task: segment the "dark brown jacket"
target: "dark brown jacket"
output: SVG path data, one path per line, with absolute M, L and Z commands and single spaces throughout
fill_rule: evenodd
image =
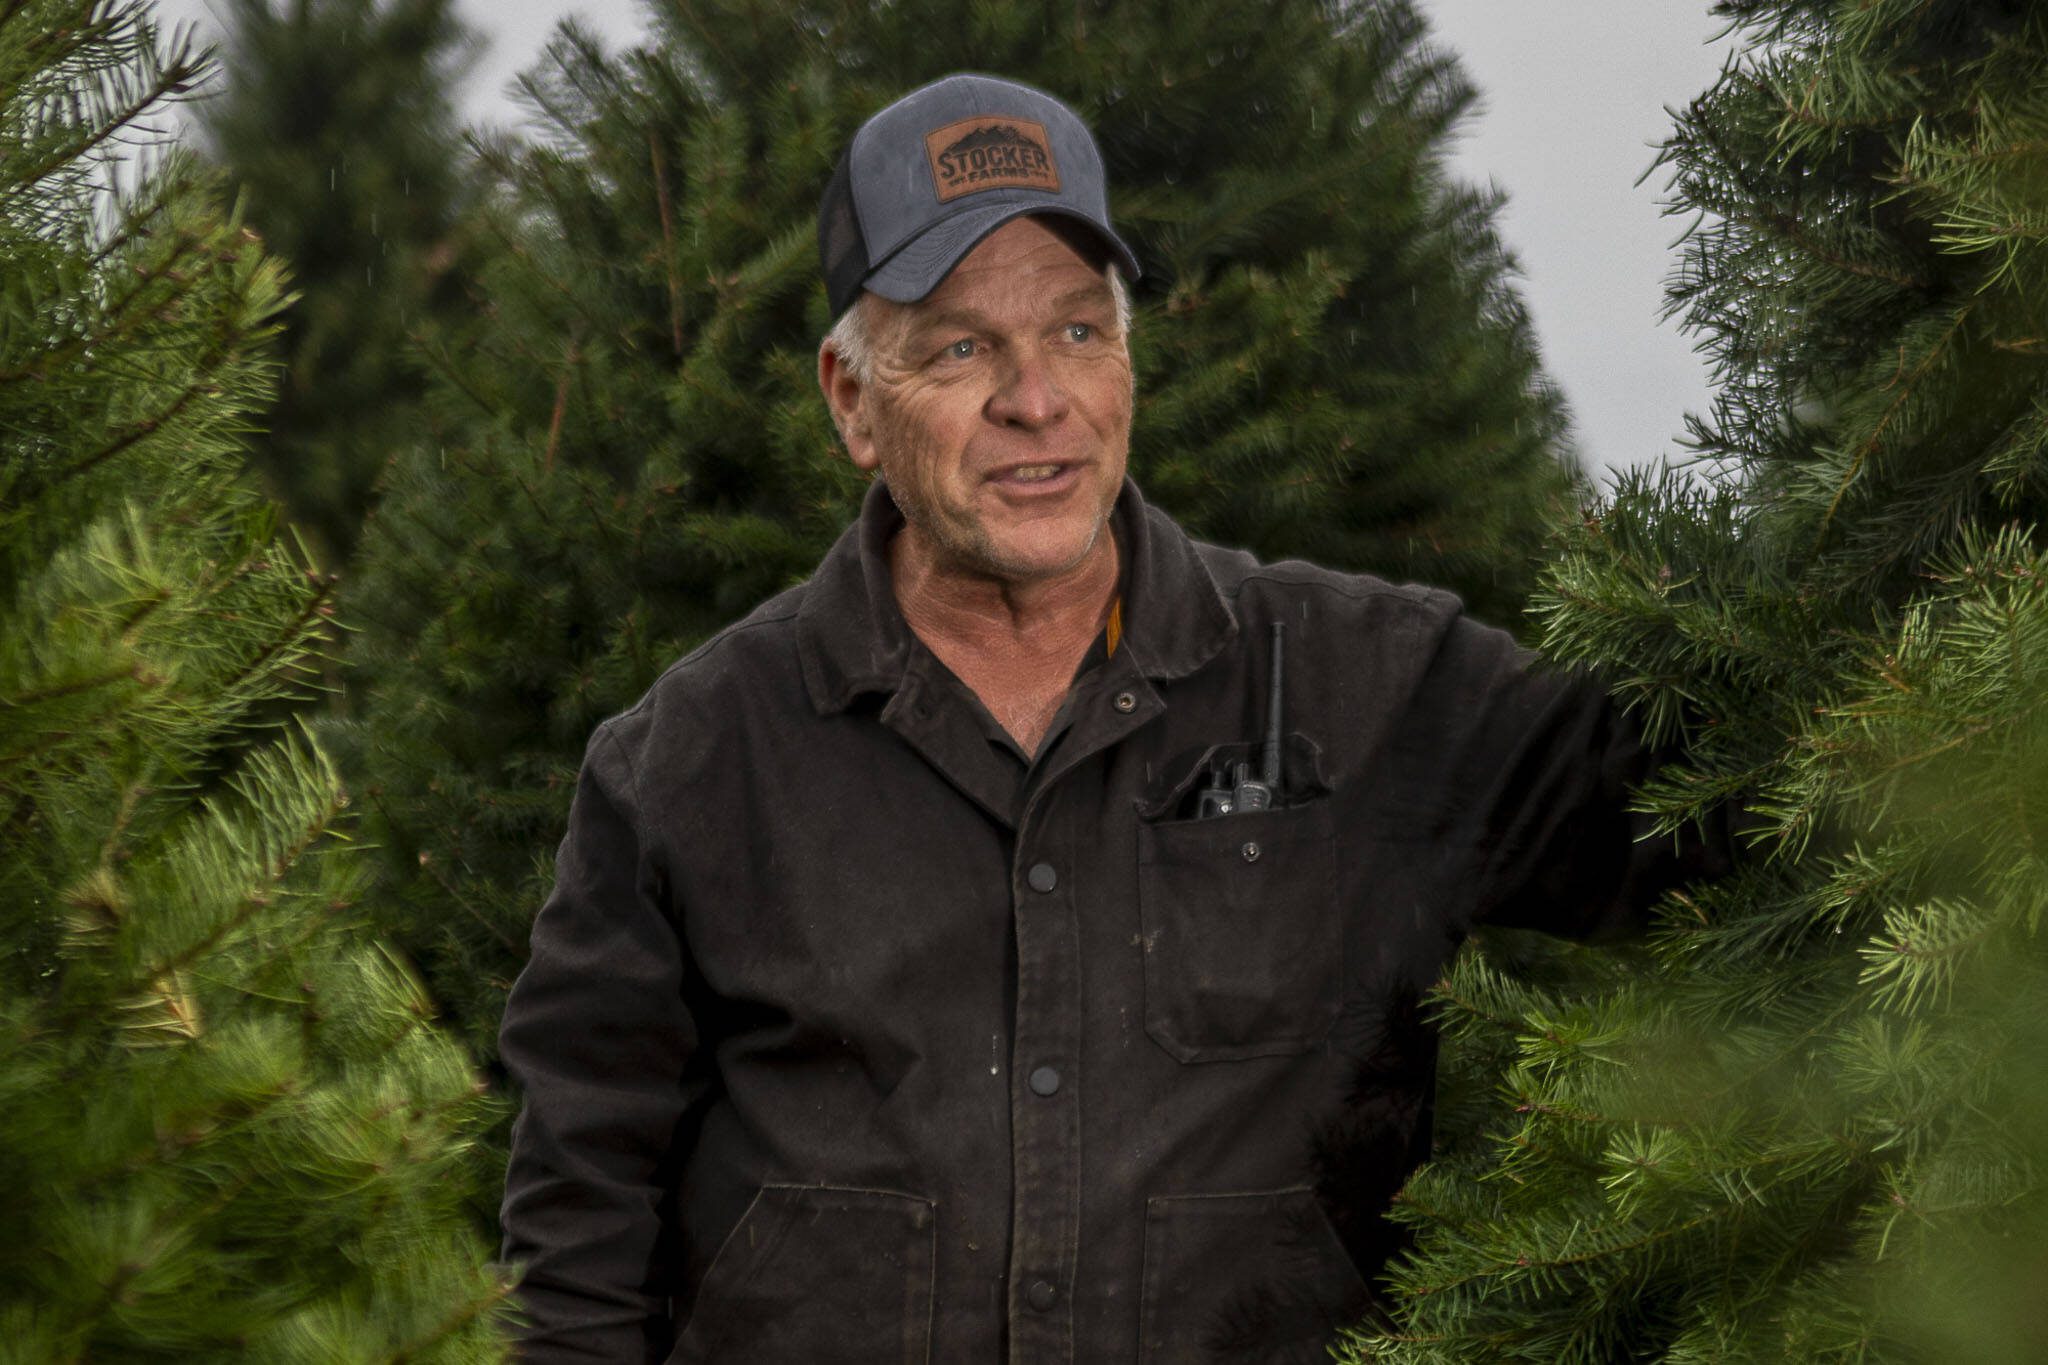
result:
M 1536 666 L 1505 634 L 1467 619 L 1451 595 L 1194 543 L 1126 483 L 1113 521 L 1124 552 L 1124 638 L 1091 654 L 1035 763 L 1024 764 L 971 693 L 909 632 L 891 596 L 884 546 L 901 519 L 880 487 L 816 573 L 689 655 L 590 739 L 549 899 L 502 1023 L 502 1057 L 524 1092 L 503 1202 L 504 1256 L 527 1264 L 528 1361 L 892 1362 L 1318 1360 L 1335 1325 L 1358 1316 L 1391 1239 L 1380 1210 L 1427 1148 L 1435 1042 L 1418 1003 L 1470 926 L 1488 920 L 1590 937 L 1629 923 L 1679 869 L 1666 841 L 1641 842 L 1624 794 L 1647 760 L 1598 687 Z M 1273 621 L 1286 623 L 1284 780 L 1274 810 L 1192 819 L 1189 790 L 1214 745 L 1258 757 Z

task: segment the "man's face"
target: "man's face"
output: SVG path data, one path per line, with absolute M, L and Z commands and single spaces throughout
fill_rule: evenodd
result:
M 975 247 L 929 297 L 908 306 L 870 297 L 873 373 L 867 385 L 852 384 L 842 368 L 826 363 L 820 374 L 855 463 L 869 472 L 879 468 L 906 519 L 905 536 L 938 567 L 1015 584 L 1054 578 L 1080 565 L 1099 539 L 1124 475 L 1132 410 L 1132 371 L 1109 286 L 1101 269 L 1046 223 L 1029 217 L 1010 220 Z

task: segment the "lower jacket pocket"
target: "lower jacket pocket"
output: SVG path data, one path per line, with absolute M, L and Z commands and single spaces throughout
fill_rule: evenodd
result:
M 699 1362 L 769 1365 L 782 1361 L 810 1365 L 926 1365 L 930 1351 L 936 1228 L 932 1201 L 893 1192 L 816 1186 L 764 1185 L 716 1254 L 698 1290 L 690 1317 L 669 1357 L 669 1365 Z
M 1327 1347 L 1341 1327 L 1355 1324 L 1368 1308 L 1369 1292 L 1309 1187 L 1273 1191 L 1153 1197 L 1147 1201 L 1142 1289 L 1140 1359 L 1150 1365 L 1215 1365 L 1225 1362 L 1311 1362 L 1328 1365 Z

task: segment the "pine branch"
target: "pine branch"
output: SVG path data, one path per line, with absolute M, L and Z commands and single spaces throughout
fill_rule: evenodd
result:
M 180 57 L 156 72 L 139 93 L 125 105 L 104 113 L 95 120 L 96 126 L 75 142 L 57 148 L 41 162 L 32 164 L 18 177 L 17 184 L 34 184 L 60 169 L 83 159 L 107 140 L 130 126 L 154 105 L 171 95 L 184 93 L 203 80 L 207 72 L 207 64 L 191 62 Z M 89 28 L 78 36 L 88 42 L 95 36 Z M 8 377 L 0 372 L 0 381 Z
M 324 629 L 316 625 L 317 619 L 333 614 L 332 600 L 339 579 L 333 574 L 319 579 L 313 590 L 302 598 L 296 613 L 281 629 L 273 632 L 269 641 L 235 672 L 221 681 L 219 687 L 223 695 L 236 696 L 249 684 L 264 676 L 266 669 L 276 660 L 287 658 L 286 668 L 301 668 L 300 654 L 325 638 Z
M 1410 1290 L 1416 1297 L 1456 1290 L 1477 1280 L 1490 1278 L 1520 1270 L 1556 1270 L 1585 1265 L 1642 1250 L 1732 1217 L 1736 1210 L 1734 1205 L 1725 1205 L 1679 1223 L 1651 1229 L 1637 1236 L 1589 1248 L 1584 1251 L 1567 1255 L 1543 1256 L 1519 1255 L 1513 1261 L 1502 1260 L 1487 1262 L 1478 1268 L 1427 1287 Z
M 502 1311 L 517 1288 L 516 1283 L 502 1280 L 496 1284 L 488 1295 L 465 1304 L 428 1331 L 426 1335 L 399 1348 L 384 1358 L 388 1365 L 409 1365 L 416 1361 L 436 1361 L 439 1357 L 437 1347 L 477 1321 Z
M 329 783 L 310 819 L 293 833 L 292 840 L 274 854 L 266 866 L 258 870 L 262 881 L 240 897 L 234 910 L 217 921 L 208 932 L 176 952 L 144 968 L 153 977 L 189 969 L 276 902 L 274 896 L 301 857 L 330 830 L 347 801 L 338 785 Z M 301 764 L 310 761 L 294 753 L 281 761 Z
M 120 351 L 120 344 L 133 340 L 144 325 L 162 320 L 156 311 L 139 312 L 134 305 L 156 285 L 164 283 L 182 284 L 185 278 L 176 271 L 202 244 L 192 234 L 181 233 L 162 260 L 134 267 L 139 279 L 125 293 L 99 312 L 112 320 L 112 325 L 99 332 L 87 334 L 61 346 L 38 352 L 33 363 L 12 369 L 0 368 L 0 387 L 32 379 L 45 383 L 49 376 L 77 369 L 79 360 L 85 355 Z
M 1974 300 L 1958 308 L 1952 321 L 1936 344 L 1930 348 L 1910 375 L 1889 385 L 1894 391 L 1893 397 L 1875 427 L 1857 448 L 1839 482 L 1834 496 L 1822 516 L 1814 537 L 1812 551 L 1817 554 L 1824 544 L 1849 489 L 1868 458 L 1877 449 L 1886 431 L 1909 399 L 1917 394 L 1919 386 L 1954 340 L 1976 307 Z M 1903 372 L 1904 354 L 1900 358 L 1900 367 Z
M 663 260 L 669 303 L 672 354 L 680 358 L 684 353 L 683 312 L 680 281 L 677 269 L 670 196 L 664 160 L 657 132 L 650 127 L 647 136 L 655 182 L 662 235 Z
M 543 472 L 552 473 L 571 384 L 581 359 L 580 336 L 572 332 L 555 393 L 549 424 L 543 461 Z
M 119 429 L 114 440 L 103 445 L 85 457 L 66 466 L 31 490 L 31 497 L 39 497 L 65 482 L 83 476 L 102 464 L 122 454 L 184 414 L 196 400 L 216 394 L 213 369 L 232 352 L 232 343 L 201 360 L 194 381 L 181 390 L 169 404 L 153 415 Z

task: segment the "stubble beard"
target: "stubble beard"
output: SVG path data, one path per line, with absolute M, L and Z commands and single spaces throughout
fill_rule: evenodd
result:
M 880 476 L 909 528 L 913 529 L 931 555 L 935 566 L 952 573 L 1016 584 L 1057 578 L 1083 564 L 1098 545 L 1114 505 L 1114 494 L 1099 511 L 1079 551 L 1053 568 L 1007 558 L 978 520 L 970 516 L 956 519 L 946 517 L 924 501 L 911 480 L 889 480 L 885 467 Z M 904 453 L 907 468 L 917 468 L 928 454 L 918 436 L 885 419 L 874 433 L 879 447 Z
M 1036 562 L 1023 562 L 1005 557 L 977 521 L 971 519 L 955 522 L 936 515 L 916 497 L 884 478 L 885 485 L 905 520 L 927 547 L 936 566 L 952 573 L 1016 584 L 1058 578 L 1084 563 L 1097 546 L 1109 518 L 1107 507 L 1096 519 L 1080 549 L 1068 560 L 1049 567 Z

